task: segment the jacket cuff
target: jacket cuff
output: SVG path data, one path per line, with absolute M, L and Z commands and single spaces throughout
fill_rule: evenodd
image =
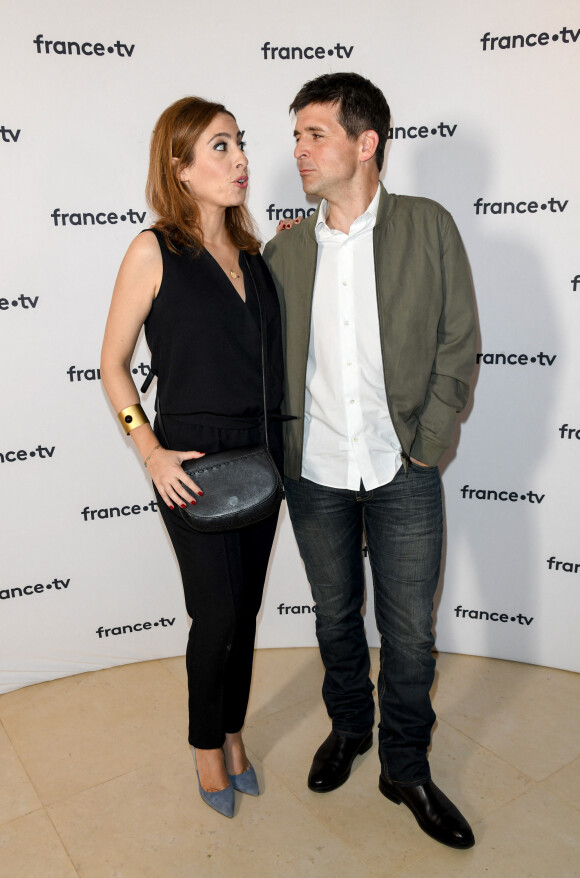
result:
M 421 462 L 430 466 L 436 466 L 446 451 L 447 447 L 434 442 L 424 437 L 417 435 L 410 449 L 409 456 Z

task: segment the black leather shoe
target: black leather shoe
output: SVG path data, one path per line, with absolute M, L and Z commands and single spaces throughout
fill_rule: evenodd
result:
M 416 786 L 403 786 L 389 782 L 381 775 L 379 781 L 379 788 L 382 794 L 397 804 L 404 803 L 412 812 L 421 828 L 430 836 L 436 840 L 451 847 L 464 849 L 472 847 L 475 842 L 472 830 L 466 820 L 456 807 L 432 781 Z
M 316 752 L 308 778 L 308 786 L 310 790 L 317 792 L 326 792 L 334 790 L 343 784 L 349 777 L 355 757 L 368 751 L 372 745 L 373 739 L 372 730 L 366 736 L 354 738 L 348 737 L 331 732 L 327 738 Z

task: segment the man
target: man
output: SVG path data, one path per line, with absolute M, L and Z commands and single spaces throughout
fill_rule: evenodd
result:
M 429 694 L 434 675 L 432 605 L 439 576 L 443 525 L 438 461 L 451 443 L 457 413 L 466 405 L 476 348 L 473 296 L 467 259 L 452 216 L 439 205 L 426 199 L 388 194 L 379 182 L 391 115 L 382 91 L 355 73 L 324 74 L 302 87 L 289 109 L 296 113 L 295 154 L 305 193 L 323 198 L 317 213 L 269 242 L 264 253 L 281 297 L 287 373 L 285 410 L 297 418 L 285 424 L 286 492 L 293 527 L 317 607 L 316 629 L 325 670 L 323 693 L 333 730 L 315 755 L 307 783 L 312 791 L 329 792 L 347 781 L 355 757 L 371 748 L 374 711 L 369 655 L 361 612 L 364 597 L 362 538 L 365 534 L 373 576 L 375 608 L 381 646 L 378 689 L 380 790 L 391 802 L 407 804 L 423 830 L 439 841 L 461 849 L 475 842 L 467 821 L 431 780 L 427 754 L 434 717 Z

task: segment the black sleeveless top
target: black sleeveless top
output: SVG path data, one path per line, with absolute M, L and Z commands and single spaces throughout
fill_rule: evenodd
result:
M 279 304 L 273 281 L 261 256 L 240 253 L 240 267 L 243 271 L 246 298 L 244 302 L 220 266 L 205 248 L 197 257 L 189 248 L 180 248 L 178 255 L 169 250 L 161 233 L 152 228 L 161 249 L 163 264 L 162 283 L 145 322 L 145 335 L 151 354 L 151 367 L 158 380 L 158 401 L 168 445 L 179 450 L 219 451 L 263 441 L 263 400 L 260 319 L 254 283 L 259 284 L 267 333 L 267 396 L 269 417 L 279 415 L 283 392 L 283 357 Z M 273 421 L 269 433 L 271 450 L 278 462 L 281 455 L 280 423 Z

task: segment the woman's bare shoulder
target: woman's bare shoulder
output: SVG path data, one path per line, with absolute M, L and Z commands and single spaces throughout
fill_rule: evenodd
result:
M 144 261 L 157 261 L 161 260 L 161 250 L 156 236 L 152 230 L 145 230 L 135 237 L 131 243 L 127 251 L 127 256 Z

